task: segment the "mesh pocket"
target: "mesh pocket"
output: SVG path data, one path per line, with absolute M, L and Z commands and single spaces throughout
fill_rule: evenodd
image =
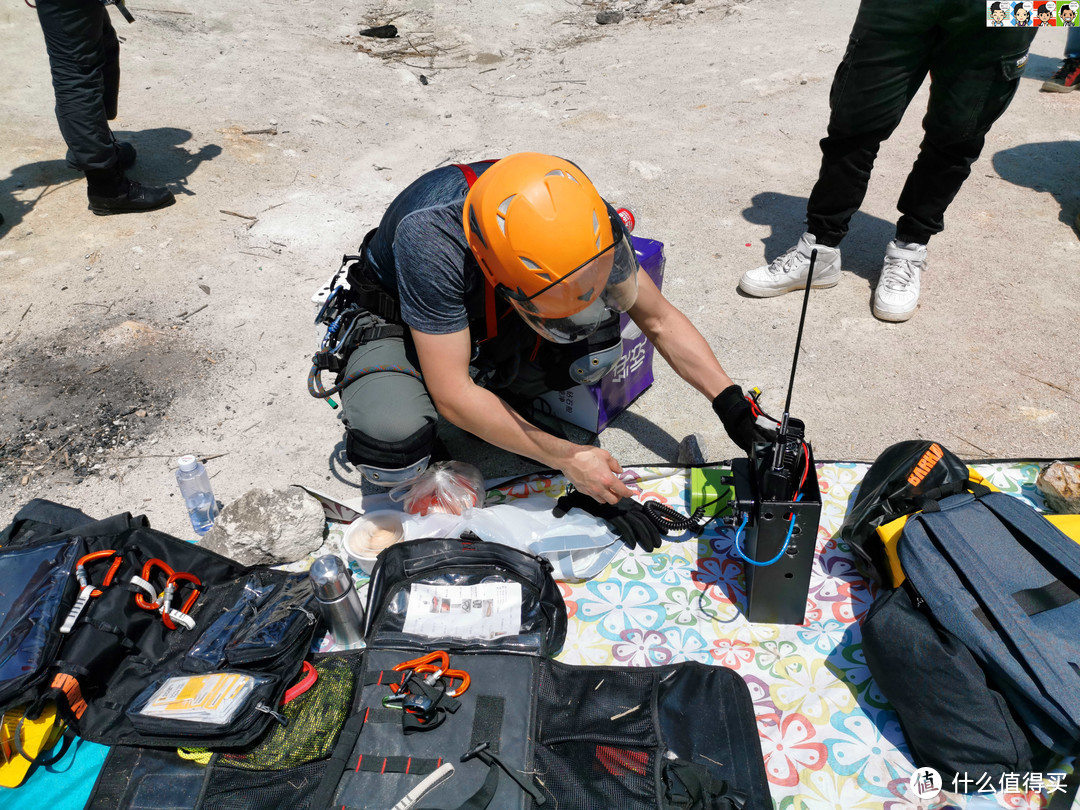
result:
M 554 807 L 581 810 L 655 810 L 658 802 L 654 774 L 656 752 L 640 748 L 590 742 L 566 742 L 555 745 L 541 745 L 536 748 L 535 763 L 537 780 Z
M 255 747 L 244 753 L 222 753 L 217 764 L 248 770 L 275 770 L 293 767 L 324 758 L 330 755 L 339 732 L 350 713 L 354 683 L 354 673 L 348 662 L 339 658 L 326 658 L 314 666 L 319 678 L 309 690 L 282 707 L 281 712 L 289 722 L 285 727 L 274 723 L 269 734 Z
M 538 716 L 540 720 L 538 739 L 542 744 L 552 744 L 567 740 L 602 740 L 608 744 L 638 747 L 654 747 L 658 745 L 653 718 L 656 684 L 655 675 L 646 669 L 630 672 L 599 669 L 595 672 L 549 666 L 544 667 L 540 683 Z
M 309 810 L 313 798 L 327 765 L 326 760 L 280 771 L 258 772 L 239 770 L 232 768 L 215 768 L 210 777 L 201 810 Z

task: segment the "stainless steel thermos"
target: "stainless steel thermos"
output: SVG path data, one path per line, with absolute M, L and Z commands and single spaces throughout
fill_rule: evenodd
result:
M 317 559 L 311 566 L 309 574 L 320 609 L 327 626 L 337 646 L 348 647 L 358 644 L 363 640 L 363 626 L 364 612 L 349 569 L 345 562 L 337 555 L 326 555 Z

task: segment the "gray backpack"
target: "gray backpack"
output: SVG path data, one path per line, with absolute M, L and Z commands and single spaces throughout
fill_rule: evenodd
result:
M 1073 752 L 1080 743 L 1080 546 L 1019 499 L 998 492 L 977 496 L 963 493 L 950 496 L 908 520 L 898 546 L 898 556 L 915 592 L 915 606 L 929 610 L 936 621 L 966 647 L 1036 741 L 1061 753 Z

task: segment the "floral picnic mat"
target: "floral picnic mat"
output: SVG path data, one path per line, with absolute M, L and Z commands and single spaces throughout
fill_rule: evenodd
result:
M 770 787 L 777 810 L 879 810 L 969 808 L 1042 808 L 1049 802 L 1045 791 L 1059 778 L 1049 774 L 1018 775 L 1015 784 L 980 784 L 972 773 L 970 785 L 947 785 L 937 799 L 917 800 L 909 785 L 914 768 L 895 714 L 874 683 L 862 653 L 860 622 L 875 597 L 872 586 L 856 569 L 851 552 L 837 537 L 849 500 L 870 465 L 860 463 L 830 463 L 817 465 L 823 504 L 805 619 L 801 626 L 750 624 L 744 614 L 746 599 L 742 565 L 733 550 L 734 531 L 714 522 L 701 537 L 671 537 L 653 553 L 626 549 L 597 577 L 581 584 L 560 584 L 569 615 L 568 634 L 558 661 L 580 665 L 655 666 L 685 661 L 722 665 L 738 671 L 750 688 Z M 976 465 L 975 469 L 994 486 L 1042 510 L 1045 505 L 1034 484 L 1040 466 L 1026 463 Z M 688 476 L 683 469 L 634 467 L 643 500 L 658 500 L 685 512 Z M 523 497 L 558 497 L 565 487 L 565 479 L 537 477 L 500 488 L 488 502 L 510 502 Z

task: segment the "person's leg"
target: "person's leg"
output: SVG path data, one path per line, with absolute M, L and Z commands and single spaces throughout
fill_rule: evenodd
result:
M 69 164 L 81 171 L 106 171 L 116 167 L 117 157 L 107 119 L 105 82 L 107 9 L 97 0 L 42 0 L 36 6 L 49 57 L 56 104 L 55 110 L 61 133 L 68 146 Z
M 419 367 L 414 353 L 402 337 L 372 341 L 356 348 L 349 357 L 344 377 L 359 376 L 341 392 L 342 411 L 339 416 L 346 428 L 346 450 L 348 459 L 373 483 L 390 486 L 419 475 L 427 467 L 435 445 L 438 414 L 422 381 L 413 375 Z M 364 373 L 364 369 L 380 369 Z
M 1080 28 L 1070 27 L 1068 31 L 1063 61 L 1059 68 L 1051 78 L 1044 82 L 1041 88 L 1042 92 L 1070 92 L 1080 87 Z
M 931 236 L 943 230 L 945 211 L 970 173 L 971 167 L 981 152 L 987 132 L 1008 106 L 1016 92 L 1027 58 L 1027 49 L 1038 30 L 998 29 L 985 27 L 983 12 L 972 5 L 967 18 L 956 20 L 944 29 L 945 35 L 935 47 L 931 69 L 932 75 L 929 104 L 923 123 L 925 134 L 919 154 L 901 192 L 898 208 L 902 215 L 897 224 L 897 241 L 926 244 Z
M 826 138 L 821 141 L 822 159 L 818 180 L 808 200 L 807 229 L 819 245 L 836 248 L 847 232 L 850 219 L 861 206 L 880 144 L 892 134 L 926 75 L 935 34 L 934 18 L 939 4 L 931 0 L 897 3 L 886 0 L 863 0 L 845 55 L 837 70 L 830 93 L 831 114 Z
M 147 211 L 173 204 L 174 196 L 167 188 L 144 186 L 127 178 L 124 171 L 136 158 L 131 145 L 117 145 L 107 121 L 115 116 L 119 78 L 119 44 L 106 7 L 97 0 L 41 0 L 36 7 L 48 50 L 55 96 L 57 121 L 68 148 L 68 164 L 86 174 L 89 207 L 96 214 L 106 214 Z
M 807 203 L 807 231 L 796 245 L 766 265 L 746 272 L 738 283 L 741 290 L 752 297 L 767 297 L 805 288 L 812 250 L 818 249 L 812 287 L 832 287 L 838 283 L 841 269 L 840 243 L 847 232 L 850 219 L 861 206 L 880 143 L 891 135 L 926 75 L 938 0 L 911 0 L 902 4 L 883 0 L 862 0 L 846 51 L 836 71 L 830 91 L 831 113 L 826 136 L 821 142 L 822 159 L 818 177 Z
M 1067 35 L 1066 45 L 1064 54 L 1065 58 L 1080 58 L 1080 27 L 1069 27 Z
M 986 133 L 1009 104 L 1017 88 L 1035 30 L 1004 30 L 986 27 L 982 10 L 970 5 L 942 22 L 942 37 L 932 50 L 930 99 L 923 123 L 925 135 L 917 158 L 901 192 L 898 207 L 901 213 L 894 241 L 887 246 L 881 277 L 875 291 L 873 310 L 876 317 L 888 321 L 905 321 L 916 312 L 921 289 L 921 274 L 926 269 L 927 241 L 944 227 L 944 213 L 967 177 L 983 146 Z
M 103 85 L 103 97 L 106 119 L 110 121 L 116 119 L 118 112 L 118 100 L 120 77 L 120 49 L 118 37 L 107 12 L 102 19 L 102 44 L 104 56 L 104 62 L 102 67 Z

